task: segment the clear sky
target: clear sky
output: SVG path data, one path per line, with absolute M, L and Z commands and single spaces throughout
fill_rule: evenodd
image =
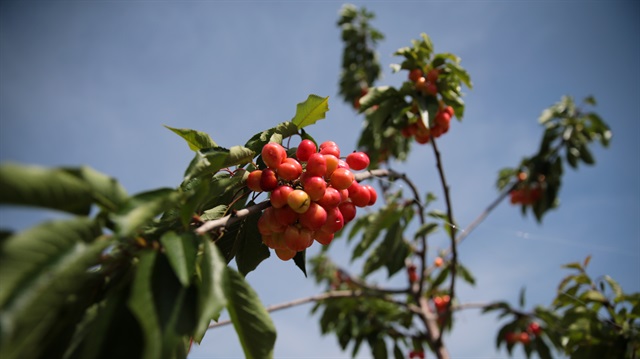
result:
M 118 178 L 130 193 L 178 185 L 192 154 L 184 142 L 161 125 L 199 129 L 209 133 L 218 144 L 228 147 L 244 143 L 254 133 L 292 118 L 296 104 L 312 93 L 330 97 L 328 117 L 307 130 L 318 140 L 335 140 L 346 152 L 354 148 L 361 119 L 336 95 L 342 47 L 336 21 L 342 1 L 149 1 L 4 1 L 0 3 L 0 160 L 46 165 L 88 165 Z M 559 265 L 592 255 L 591 275 L 611 274 L 627 291 L 640 292 L 640 124 L 640 6 L 634 1 L 392 1 L 357 2 L 378 14 L 373 24 L 387 36 L 378 48 L 385 75 L 380 84 L 400 84 L 406 74 L 392 75 L 388 65 L 399 60 L 390 55 L 424 32 L 431 36 L 437 52 L 452 52 L 460 56 L 473 81 L 475 89 L 466 91 L 467 116 L 440 140 L 458 222 L 465 227 L 497 194 L 494 185 L 498 168 L 516 165 L 522 156 L 536 151 L 542 130 L 536 123 L 541 111 L 567 94 L 579 99 L 593 94 L 599 102 L 596 111 L 611 125 L 614 135 L 610 149 L 595 148 L 596 166 L 567 171 L 560 195 L 561 207 L 546 216 L 542 225 L 520 215 L 518 209 L 504 203 L 460 247 L 460 259 L 475 273 L 478 283 L 474 288 L 460 287 L 460 302 L 483 302 L 505 298 L 515 303 L 520 288 L 526 285 L 529 305 L 548 304 L 563 273 Z M 279 358 L 342 358 L 350 355 L 340 351 L 335 337 L 320 337 L 317 317 L 309 317 L 310 305 L 272 314 L 279 334 L 274 355 Z M 319 289 L 290 263 L 282 263 L 273 256 L 247 277 L 266 306 L 318 293 Z M 458 314 L 456 330 L 445 341 L 455 358 L 504 358 L 507 354 L 495 351 L 496 318 L 469 311 Z M 242 351 L 231 326 L 210 331 L 201 346 L 193 349 L 191 358 L 242 357 Z M 408 162 L 394 166 L 418 180 L 421 189 L 441 194 L 430 149 L 417 148 Z M 19 228 L 58 214 L 0 209 L 0 227 Z M 349 249 L 339 242 L 331 251 L 346 266 Z M 446 245 L 442 231 L 433 241 L 433 247 Z M 359 357 L 370 356 L 365 347 Z

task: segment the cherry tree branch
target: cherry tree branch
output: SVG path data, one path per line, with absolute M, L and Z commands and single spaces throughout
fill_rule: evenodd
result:
M 407 308 L 413 312 L 419 314 L 421 310 L 414 305 L 408 304 L 404 302 L 398 301 L 390 297 L 360 290 L 336 290 L 298 299 L 283 303 L 272 305 L 265 308 L 269 313 L 313 302 L 316 302 L 324 300 L 344 298 L 362 298 L 364 297 L 380 299 L 395 304 L 400 305 Z M 209 325 L 208 329 L 211 329 L 227 325 L 233 322 L 230 320 L 223 320 Z
M 445 175 L 442 163 L 441 155 L 435 140 L 431 135 L 431 141 L 436 160 L 436 164 L 443 189 L 447 211 L 448 225 L 450 229 L 451 249 L 452 256 L 450 268 L 451 274 L 451 280 L 449 294 L 452 299 L 455 297 L 455 288 L 458 257 L 456 241 L 456 228 L 453 217 L 453 212 L 448 184 Z M 450 312 L 452 300 L 451 299 L 447 305 L 447 312 Z M 442 336 L 440 335 L 437 341 L 440 347 L 441 344 Z

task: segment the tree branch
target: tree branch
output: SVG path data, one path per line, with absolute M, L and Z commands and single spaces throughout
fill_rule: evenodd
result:
M 455 298 L 455 287 L 458 257 L 456 241 L 456 226 L 454 223 L 452 207 L 449 190 L 449 186 L 446 180 L 441 157 L 435 139 L 431 136 L 431 143 L 435 155 L 437 168 L 443 189 L 447 211 L 448 224 L 450 229 L 450 233 L 452 257 L 450 266 L 451 278 L 449 293 L 451 299 Z M 447 312 L 450 313 L 451 305 L 453 300 L 450 300 L 447 305 Z M 442 338 L 440 335 L 438 338 L 438 346 L 440 346 Z
M 373 293 L 369 293 L 361 290 L 336 290 L 298 299 L 283 303 L 272 305 L 265 308 L 267 312 L 272 312 L 297 306 L 313 302 L 316 302 L 329 299 L 348 298 L 371 297 L 377 298 L 385 301 L 406 307 L 413 312 L 419 314 L 420 312 L 420 308 L 406 303 L 398 301 L 392 298 L 380 295 L 373 295 Z M 226 325 L 231 324 L 232 320 L 223 320 L 209 325 L 208 329 L 211 329 Z

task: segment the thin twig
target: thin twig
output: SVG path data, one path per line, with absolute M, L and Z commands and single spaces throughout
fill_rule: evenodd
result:
M 270 202 L 267 200 L 245 208 L 237 211 L 233 214 L 222 217 L 221 218 L 209 221 L 206 222 L 195 230 L 196 234 L 202 235 L 216 228 L 222 227 L 226 227 L 231 225 L 237 221 L 245 217 L 263 210 L 270 206 Z
M 456 226 L 453 217 L 453 213 L 449 190 L 449 186 L 446 180 L 441 157 L 435 139 L 431 135 L 431 143 L 435 155 L 437 168 L 443 189 L 447 211 L 448 224 L 450 229 L 451 246 L 452 256 L 450 268 L 451 274 L 451 280 L 449 294 L 452 299 L 455 297 L 455 288 L 458 257 L 456 241 Z M 447 305 L 447 312 L 450 312 L 452 301 L 451 299 Z M 441 344 L 442 336 L 438 336 L 438 344 Z
M 407 303 L 398 301 L 390 297 L 378 295 L 360 290 L 339 290 L 337 291 L 331 291 L 312 296 L 306 297 L 283 303 L 272 305 L 265 308 L 267 312 L 272 312 L 314 302 L 331 299 L 346 298 L 359 298 L 372 297 L 403 306 L 414 312 L 419 313 L 420 309 L 413 305 L 408 305 Z M 208 329 L 211 329 L 226 325 L 231 324 L 232 320 L 223 320 L 209 325 Z

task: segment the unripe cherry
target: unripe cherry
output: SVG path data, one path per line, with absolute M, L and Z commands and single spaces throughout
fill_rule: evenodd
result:
M 303 213 L 307 211 L 309 207 L 311 202 L 309 196 L 305 191 L 296 189 L 290 193 L 287 199 L 288 204 L 291 209 L 297 213 Z
M 314 144 L 311 140 L 305 139 L 300 142 L 300 143 L 296 151 L 296 156 L 299 161 L 308 161 L 309 157 L 313 154 L 317 152 L 315 142 Z
M 369 166 L 370 160 L 367 154 L 363 152 L 353 152 L 346 157 L 346 161 L 350 168 L 356 170 L 361 170 L 365 169 Z
M 271 142 L 264 145 L 261 152 L 262 158 L 265 164 L 270 168 L 275 170 L 284 160 L 287 156 L 286 150 L 281 145 L 277 143 Z

